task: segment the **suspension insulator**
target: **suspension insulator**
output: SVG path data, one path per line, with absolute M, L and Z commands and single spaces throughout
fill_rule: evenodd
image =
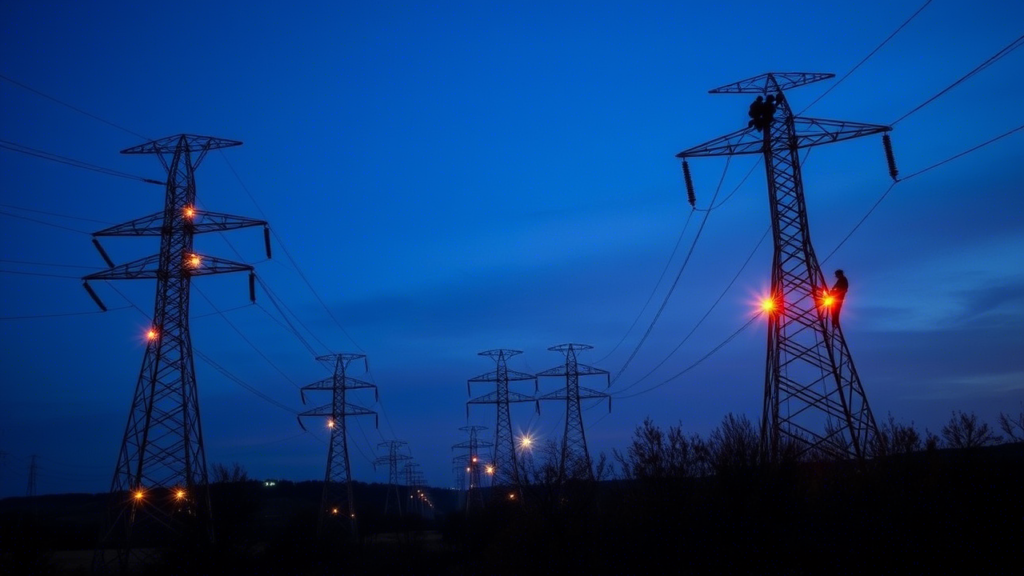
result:
M 264 226 L 264 236 L 267 259 L 272 259 L 270 236 L 270 231 L 268 226 Z
M 250 298 L 251 302 L 255 303 L 256 299 L 255 285 L 256 281 L 256 277 L 254 272 L 250 272 L 249 279 L 249 290 Z
M 108 255 L 102 247 L 96 238 L 92 238 L 92 242 L 105 262 L 107 263 L 108 267 L 113 268 L 115 265 Z
M 106 307 L 88 283 L 89 282 L 83 282 L 83 286 L 87 292 L 94 301 L 103 312 L 107 311 Z
M 889 169 L 890 176 L 894 181 L 898 181 L 898 170 L 896 165 L 890 136 L 887 133 L 882 135 L 883 144 Z
M 684 159 L 682 166 L 684 177 L 684 179 L 687 190 L 688 201 L 692 208 L 695 208 L 696 200 L 695 194 L 688 162 Z

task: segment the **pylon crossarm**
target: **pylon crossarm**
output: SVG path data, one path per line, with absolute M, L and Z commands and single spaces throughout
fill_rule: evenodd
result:
M 145 216 L 95 232 L 93 237 L 106 236 L 159 236 L 164 232 L 163 228 L 164 212 L 160 212 Z
M 152 255 L 132 262 L 120 265 L 83 277 L 83 280 L 149 279 L 161 278 L 159 255 Z M 183 272 L 190 276 L 201 276 L 242 271 L 254 271 L 253 266 L 224 259 L 196 254 L 189 254 Z
M 489 393 L 467 401 L 467 404 L 493 404 L 499 402 L 499 396 L 497 392 L 491 392 Z M 508 402 L 512 403 L 521 402 L 531 402 L 536 400 L 535 397 L 511 391 L 508 391 Z
M 465 449 L 482 448 L 488 448 L 493 447 L 493 443 L 488 441 L 480 440 L 475 440 L 454 444 L 452 447 L 453 450 L 461 448 Z
M 195 210 L 193 219 L 193 232 L 197 234 L 232 230 L 250 227 L 263 226 L 268 226 L 268 221 L 227 214 Z
M 835 74 L 827 73 L 783 72 L 781 73 L 766 73 L 709 90 L 709 93 L 717 94 L 724 93 L 738 93 L 765 94 L 779 90 L 785 90 L 832 78 Z
M 335 390 L 334 376 L 330 376 L 300 388 L 300 391 L 317 390 Z M 365 381 L 350 377 L 344 377 L 343 384 L 345 389 L 355 389 L 376 388 L 376 385 Z
M 602 374 L 605 375 L 609 375 L 608 371 L 586 365 L 577 362 L 575 371 L 579 376 L 596 375 Z M 567 373 L 567 367 L 563 364 L 536 374 L 539 376 L 565 376 Z
M 825 119 L 793 117 L 797 148 L 806 148 L 890 131 L 891 127 L 887 126 Z M 754 128 L 744 128 L 683 151 L 677 154 L 676 158 L 705 157 L 759 154 L 764 152 L 764 136 Z
M 153 279 L 158 277 L 160 268 L 159 255 L 152 255 L 124 264 L 118 265 L 102 271 L 82 277 L 84 281 L 95 280 L 138 279 Z
M 497 382 L 499 377 L 497 370 L 486 373 L 467 380 L 472 383 L 485 382 Z M 512 370 L 506 370 L 508 381 L 518 381 L 533 380 L 536 376 L 529 374 Z
M 242 142 L 222 138 L 185 134 L 180 134 L 152 141 L 122 150 L 121 154 L 157 154 L 173 152 L 182 144 L 189 152 L 204 151 L 242 145 Z
M 797 117 L 793 118 L 798 148 L 804 148 L 846 140 L 891 131 L 890 126 L 835 120 L 814 118 Z

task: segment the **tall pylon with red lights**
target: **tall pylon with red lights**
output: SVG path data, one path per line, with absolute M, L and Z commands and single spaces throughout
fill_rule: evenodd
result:
M 207 541 L 212 538 L 211 514 L 207 489 L 208 479 L 189 326 L 190 282 L 194 276 L 250 271 L 250 299 L 255 299 L 253 266 L 200 254 L 193 249 L 194 235 L 262 225 L 269 258 L 269 230 L 265 221 L 200 210 L 196 207 L 195 171 L 210 150 L 236 146 L 242 142 L 211 137 L 182 134 L 152 141 L 123 150 L 123 154 L 155 154 L 169 174 L 165 187 L 165 205 L 162 211 L 96 232 L 92 241 L 110 268 L 84 277 L 85 288 L 101 308 L 105 309 L 88 282 L 92 280 L 155 279 L 157 284 L 153 320 L 112 482 L 113 503 L 108 531 L 95 557 L 98 570 L 117 563 L 123 572 L 132 556 L 140 556 L 142 562 L 149 560 L 142 550 L 156 550 L 183 536 Z M 99 236 L 154 236 L 160 238 L 160 253 L 116 266 L 98 242 Z
M 356 534 L 356 519 L 352 489 L 350 464 L 347 441 L 346 418 L 350 416 L 377 415 L 374 411 L 355 405 L 346 399 L 346 390 L 373 388 L 377 400 L 377 385 L 347 375 L 352 361 L 363 360 L 363 371 L 368 371 L 366 356 L 362 354 L 340 353 L 316 357 L 317 361 L 332 364 L 333 375 L 301 388 L 300 393 L 304 405 L 306 391 L 332 391 L 332 402 L 301 413 L 297 417 L 300 427 L 305 428 L 302 424 L 302 417 L 325 417 L 331 434 L 328 450 L 327 463 L 317 532 L 323 537 L 329 535 L 333 526 L 347 526 L 352 535 Z
M 516 454 L 512 430 L 509 404 L 513 402 L 537 402 L 535 397 L 511 391 L 509 387 L 510 381 L 526 381 L 533 380 L 537 391 L 536 376 L 508 369 L 507 359 L 523 352 L 507 349 L 496 349 L 482 352 L 478 355 L 492 358 L 496 363 L 496 370 L 467 380 L 467 388 L 471 383 L 492 382 L 496 384 L 495 391 L 467 401 L 467 413 L 469 404 L 496 404 L 496 419 L 493 462 L 492 487 L 511 488 L 521 493 L 519 464 Z
M 841 328 L 832 318 L 829 289 L 811 243 L 799 158 L 800 149 L 889 131 L 892 127 L 833 120 L 799 117 L 793 113 L 785 90 L 834 77 L 828 73 L 768 73 L 713 89 L 711 93 L 757 95 L 751 107 L 749 126 L 679 153 L 692 202 L 693 193 L 687 157 L 762 154 L 766 168 L 774 247 L 770 294 L 765 310 L 768 316 L 768 344 L 760 441 L 762 458 L 776 463 L 784 450 L 798 457 L 854 459 L 863 462 L 878 445 L 878 430 Z M 883 136 L 893 179 L 897 178 L 888 138 Z
M 541 396 L 538 400 L 563 400 L 566 406 L 565 423 L 559 466 L 559 483 L 574 480 L 594 480 L 592 463 L 587 446 L 582 418 L 581 400 L 607 398 L 611 409 L 611 396 L 606 393 L 580 386 L 579 381 L 580 376 L 604 375 L 608 386 L 610 386 L 610 375 L 607 371 L 579 363 L 576 356 L 579 352 L 594 348 L 590 345 L 569 343 L 548 348 L 565 354 L 565 364 L 537 373 L 538 377 L 565 376 L 566 387 Z

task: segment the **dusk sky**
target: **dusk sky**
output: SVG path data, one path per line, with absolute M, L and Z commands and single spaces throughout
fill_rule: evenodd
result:
M 249 263 L 317 353 L 364 352 L 381 397 L 353 391 L 349 399 L 382 415 L 349 421 L 353 479 L 386 483 L 388 470 L 370 464 L 383 440 L 406 440 L 429 485 L 452 486 L 451 446 L 466 439 L 459 426 L 494 424 L 494 407 L 473 406 L 466 420 L 466 380 L 495 368 L 480 352 L 498 347 L 522 350 L 509 367 L 534 374 L 564 361 L 547 347 L 568 342 L 591 344 L 579 361 L 618 374 L 650 324 L 695 239 L 705 212 L 691 212 L 675 153 L 745 126 L 749 96 L 707 94 L 711 88 L 771 71 L 830 72 L 838 77 L 786 93 L 797 112 L 835 86 L 803 115 L 889 125 L 1024 35 L 1024 1 L 933 2 L 841 84 L 835 84 L 921 7 L 925 0 L 808 1 L 451 3 L 447 2 L 258 2 L 0 2 L 0 365 L 0 497 L 25 495 L 31 455 L 38 455 L 38 493 L 108 491 L 153 313 L 155 281 L 93 282 L 110 311 L 100 314 L 79 279 L 106 266 L 91 244 L 91 232 L 163 209 L 163 187 L 60 164 L 10 150 L 20 145 L 145 178 L 167 178 L 156 157 L 118 154 L 147 140 L 188 132 L 242 141 L 244 146 L 211 152 L 196 173 L 199 208 L 269 220 L 275 256 L 267 262 L 258 228 L 196 237 L 197 251 Z M 953 410 L 973 411 L 987 423 L 1024 406 L 1024 129 L 898 184 L 822 269 L 844 268 L 852 286 L 843 311 L 843 329 L 874 414 L 938 432 Z M 623 448 L 644 418 L 705 435 L 730 411 L 758 421 L 763 399 L 766 323 L 761 317 L 697 367 L 670 381 L 748 322 L 770 281 L 771 237 L 755 248 L 770 224 L 763 164 L 757 156 L 691 160 L 698 208 L 708 208 L 724 174 L 720 192 L 666 309 L 632 362 L 611 387 L 613 403 L 587 402 L 584 415 L 591 455 Z M 195 357 L 207 464 L 240 462 L 253 478 L 323 479 L 328 433 L 323 421 L 297 425 L 295 413 L 328 402 L 330 395 L 310 393 L 303 407 L 298 388 L 330 374 L 285 326 L 275 302 L 261 286 L 251 306 L 245 273 L 195 279 L 191 293 L 193 348 L 277 404 L 257 396 Z M 912 174 L 1024 125 L 1024 50 L 1015 50 L 896 124 L 891 134 L 900 175 Z M 879 136 L 813 148 L 803 170 L 812 239 L 820 261 L 826 259 L 891 185 Z M 545 441 L 561 438 L 564 404 L 513 405 L 513 427 Z M 102 245 L 117 264 L 158 252 L 154 238 L 105 238 Z M 752 252 L 750 262 L 693 335 L 668 357 L 719 298 Z M 565 385 L 557 379 L 541 379 L 541 394 Z M 532 384 L 513 384 L 513 391 L 533 394 Z M 494 388 L 474 384 L 473 397 Z M 603 379 L 581 384 L 603 390 Z

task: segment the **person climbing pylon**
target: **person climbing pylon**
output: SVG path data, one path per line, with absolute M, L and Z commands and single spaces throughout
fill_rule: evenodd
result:
M 845 275 L 843 270 L 837 269 L 835 273 L 837 280 L 829 294 L 833 299 L 832 306 L 832 317 L 833 325 L 836 326 L 839 324 L 839 316 L 849 285 L 848 280 Z

